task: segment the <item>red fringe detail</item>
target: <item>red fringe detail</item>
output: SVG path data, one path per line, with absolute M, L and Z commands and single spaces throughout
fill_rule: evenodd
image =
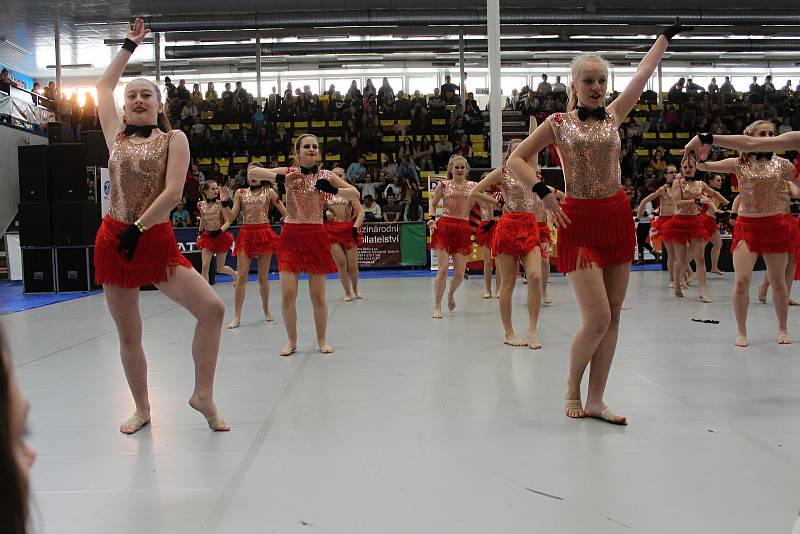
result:
M 703 239 L 707 241 L 711 239 L 714 234 L 715 233 L 719 232 L 719 225 L 716 221 L 716 217 L 703 214 L 702 222 L 703 234 Z
M 709 233 L 707 227 L 703 218 L 710 219 L 708 216 L 699 215 L 674 215 L 667 224 L 662 224 L 660 229 L 662 240 L 682 244 L 688 243 L 692 239 L 701 239 L 708 240 L 713 232 Z
M 209 236 L 208 231 L 204 231 L 199 237 L 196 244 L 199 249 L 211 251 L 218 254 L 227 253 L 231 248 L 234 241 L 234 237 L 232 233 L 228 231 L 223 232 L 219 235 L 215 237 Z
M 297 273 L 306 272 L 310 274 L 329 274 L 337 271 L 330 249 L 330 240 L 323 224 L 297 224 L 291 223 L 282 225 L 278 250 L 278 269 L 282 272 L 293 272 Z
M 759 254 L 782 253 L 792 252 L 796 246 L 796 239 L 797 225 L 793 219 L 784 215 L 773 215 L 775 216 L 758 217 L 738 216 L 734 225 L 731 251 L 735 251 L 740 242 L 746 243 L 748 248 L 751 252 Z
M 167 282 L 178 267 L 193 268 L 191 263 L 180 252 L 170 223 L 166 222 L 154 225 L 142 234 L 138 241 L 133 260 L 129 261 L 124 253 L 118 252 L 119 237 L 130 225 L 106 215 L 96 235 L 94 258 L 96 284 L 130 288 L 136 288 L 147 285 Z
M 430 247 L 431 249 L 446 250 L 448 254 L 455 254 L 470 255 L 472 251 L 472 243 L 471 239 L 472 231 L 468 221 L 445 216 L 443 216 L 437 220 L 435 229 L 432 233 Z
M 674 215 L 666 215 L 664 216 L 659 216 L 654 219 L 651 224 L 651 228 L 650 232 L 653 237 L 657 237 L 664 241 L 663 231 L 665 227 L 671 220 Z
M 348 249 L 363 245 L 363 236 L 359 230 L 358 235 L 358 243 L 354 242 L 352 232 L 353 224 L 350 222 L 341 222 L 327 221 L 324 225 L 331 243 L 337 243 Z
M 481 221 L 475 233 L 475 241 L 479 246 L 491 248 L 497 226 L 498 220 L 491 220 L 487 221 Z
M 557 247 L 558 265 L 559 271 L 566 273 L 596 265 L 602 269 L 612 266 L 632 262 L 636 245 L 635 225 L 630 205 L 624 190 L 620 190 L 615 196 L 601 199 L 578 199 L 567 197 L 562 203 L 562 209 L 572 221 L 566 228 L 559 228 Z
M 549 257 L 550 247 L 552 243 L 552 233 L 547 221 L 537 221 L 538 231 L 539 231 L 540 247 L 541 254 L 543 259 L 548 259 Z
M 795 267 L 794 280 L 800 280 L 800 217 L 795 219 L 794 216 L 786 214 L 786 217 L 791 219 L 795 225 L 795 248 L 794 253 Z
M 241 227 L 239 231 L 234 249 L 234 255 L 238 257 L 241 253 L 245 255 L 249 258 L 252 258 L 263 255 L 271 255 L 275 253 L 278 247 L 279 236 L 271 228 L 268 223 L 262 224 L 246 224 Z
M 522 259 L 538 247 L 541 251 L 541 245 L 538 227 L 535 214 L 523 212 L 510 212 L 502 214 L 497 224 L 491 252 L 495 255 L 503 254 Z

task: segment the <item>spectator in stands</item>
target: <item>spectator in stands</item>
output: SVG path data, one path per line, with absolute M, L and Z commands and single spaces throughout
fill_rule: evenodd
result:
M 693 132 L 697 121 L 697 108 L 694 100 L 695 96 L 690 96 L 688 101 L 683 108 L 681 112 L 681 120 L 682 128 Z
M 562 93 L 566 94 L 566 86 L 561 81 L 561 76 L 556 76 L 556 80 L 554 84 L 552 86 L 552 92 L 555 93 Z
M 547 74 L 542 74 L 542 81 L 538 84 L 537 88 L 537 92 L 540 97 L 544 96 L 551 92 L 552 90 L 551 84 L 547 81 L 548 77 Z
M 208 82 L 207 87 L 205 94 L 205 100 L 211 103 L 216 103 L 218 99 L 218 95 L 214 87 L 214 82 Z
M 409 202 L 405 206 L 403 213 L 403 220 L 409 222 L 417 222 L 423 220 L 424 213 L 420 203 L 419 199 L 415 197 Z
M 380 193 L 382 184 L 373 181 L 373 174 L 372 169 L 367 169 L 364 176 L 364 182 L 361 184 L 356 184 L 359 189 L 361 193 L 361 197 L 365 199 L 368 195 L 373 198 L 377 197 Z
M 399 201 L 400 207 L 404 210 L 406 205 L 414 199 L 420 199 L 419 187 L 418 183 L 408 178 L 404 178 L 402 181 L 402 192 Z
M 446 135 L 441 134 L 439 140 L 434 146 L 435 155 L 434 160 L 436 168 L 438 169 L 446 167 L 447 163 L 452 155 L 454 150 L 453 144 L 449 140 Z
M 404 155 L 399 158 L 399 161 L 397 175 L 399 179 L 408 179 L 412 180 L 419 185 L 419 174 L 416 166 L 409 156 Z
M 356 136 L 351 136 L 349 144 L 344 146 L 341 151 L 341 160 L 343 165 L 348 165 L 359 160 L 363 156 L 364 152 L 362 147 L 359 142 L 359 138 Z
M 365 222 L 372 222 L 383 221 L 381 209 L 379 205 L 374 201 L 374 197 L 370 194 L 367 194 L 363 196 L 364 202 L 363 207 L 365 214 Z
M 666 111 L 664 115 L 664 119 L 667 126 L 670 131 L 677 131 L 682 128 L 680 115 L 678 113 L 675 106 L 669 106 Z
M 624 137 L 632 140 L 633 145 L 640 145 L 642 141 L 643 133 L 644 133 L 642 127 L 638 124 L 633 117 L 628 117 L 628 118 L 624 125 Z
M 452 83 L 450 75 L 445 75 L 445 82 L 440 89 L 440 93 L 444 100 L 446 104 L 455 104 L 460 101 L 459 96 L 459 90 L 458 86 Z
M 717 93 L 719 92 L 719 88 L 717 85 L 716 78 L 712 77 L 710 84 L 708 86 L 707 91 L 709 95 L 710 95 L 712 99 L 716 97 Z
M 430 110 L 431 116 L 435 118 L 440 118 L 446 116 L 446 104 L 443 97 L 441 95 L 439 88 L 435 88 L 433 95 L 428 100 L 428 107 Z
M 415 149 L 415 145 L 412 138 L 407 136 L 402 141 L 398 149 L 397 153 L 398 161 L 404 157 L 413 158 L 414 151 Z
M 200 89 L 200 85 L 194 82 L 192 92 L 190 96 L 191 101 L 199 108 L 202 104 L 204 100 L 203 95 Z
M 412 117 L 411 131 L 416 134 L 421 134 L 430 132 L 432 127 L 431 117 L 426 107 L 422 107 L 417 111 L 415 112 L 413 118 Z
M 790 118 L 788 117 L 784 117 L 781 123 L 778 127 L 778 133 L 779 135 L 785 133 L 793 131 L 793 129 L 790 123 Z
M 369 99 L 370 96 L 377 96 L 377 92 L 375 87 L 371 79 L 367 79 L 364 86 L 363 95 L 364 99 Z
M 661 109 L 651 118 L 649 130 L 653 132 L 663 132 L 667 130 L 667 125 L 665 119 L 665 114 L 663 109 Z
M 184 79 L 179 80 L 179 84 L 176 89 L 176 95 L 178 99 L 180 104 L 182 104 L 190 99 L 190 93 L 186 85 L 186 80 Z
M 164 78 L 165 84 L 165 91 L 168 99 L 175 98 L 177 95 L 176 87 L 171 81 L 170 77 L 168 76 Z
M 681 102 L 685 101 L 683 93 L 685 82 L 685 78 L 681 77 L 675 84 L 671 86 L 668 92 L 668 100 L 671 102 Z
M 434 148 L 426 136 L 422 136 L 420 142 L 417 146 L 415 151 L 414 158 L 421 170 L 435 171 L 433 160 L 434 156 Z
M 384 183 L 388 183 L 393 181 L 397 177 L 398 173 L 398 166 L 394 154 L 390 152 L 391 153 L 386 154 L 386 161 L 383 166 L 381 170 L 381 179 Z
M 467 100 L 464 113 L 464 117 L 467 133 L 472 134 L 483 134 L 484 126 L 484 120 L 481 112 L 476 103 L 472 100 Z
M 749 93 L 752 95 L 761 95 L 762 93 L 762 87 L 758 84 L 757 80 L 757 76 L 753 76 L 752 78 L 752 82 L 750 85 L 749 89 Z
M 363 182 L 367 171 L 366 166 L 366 158 L 362 155 L 354 162 L 349 165 L 345 173 L 348 181 L 352 184 Z
M 403 211 L 397 202 L 397 198 L 391 190 L 386 196 L 386 205 L 384 209 L 383 216 L 385 222 L 401 222 L 402 211 Z
M 776 90 L 772 82 L 772 75 L 767 75 L 762 89 L 764 93 L 765 97 L 768 97 L 776 92 Z
M 56 86 L 54 81 L 50 81 L 47 86 L 44 90 L 43 96 L 51 100 L 56 101 L 57 95 Z
M 730 76 L 726 76 L 724 82 L 720 88 L 720 95 L 722 96 L 723 100 L 728 99 L 728 100 L 732 97 L 735 92 L 735 90 L 730 80 Z
M 78 92 L 73 92 L 69 101 L 70 113 L 70 123 L 73 133 L 73 139 L 80 139 L 80 127 L 82 111 L 78 99 Z
M 199 112 L 197 107 L 191 99 L 186 101 L 181 110 L 180 115 L 181 120 L 184 124 L 191 125 L 196 121 Z
M 99 129 L 97 107 L 94 101 L 92 94 L 86 91 L 85 96 L 85 102 L 81 112 L 81 131 Z
M 172 226 L 176 228 L 181 227 L 187 227 L 191 226 L 190 213 L 185 207 L 185 203 L 181 200 L 173 212 L 171 218 Z
M 363 100 L 363 96 L 361 92 L 358 88 L 357 81 L 352 79 L 351 85 L 347 92 L 345 96 L 345 102 L 351 105 L 359 106 L 360 107 Z
M 462 156 L 469 161 L 470 161 L 473 155 L 472 147 L 467 134 L 462 134 L 459 139 L 458 145 L 455 149 L 456 153 Z
M 648 163 L 648 167 L 652 168 L 654 172 L 654 177 L 658 179 L 662 177 L 664 172 L 666 168 L 666 162 L 664 159 L 664 153 L 660 150 L 656 150 L 653 155 L 652 159 Z
M 381 88 L 378 90 L 377 97 L 378 106 L 382 106 L 388 99 L 391 103 L 390 106 L 393 104 L 395 97 L 394 91 L 389 83 L 388 78 L 384 77 Z
M 398 91 L 396 100 L 394 105 L 395 117 L 402 119 L 407 120 L 411 118 L 411 109 L 413 104 L 406 96 L 402 91 Z

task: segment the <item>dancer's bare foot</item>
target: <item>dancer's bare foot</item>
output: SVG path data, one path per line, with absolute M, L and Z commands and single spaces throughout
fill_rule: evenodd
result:
M 219 416 L 217 408 L 212 399 L 204 399 L 194 396 L 189 401 L 189 405 L 194 409 L 200 412 L 205 417 L 210 429 L 214 431 L 220 431 L 225 432 L 230 431 L 230 426 Z
M 325 343 L 321 343 L 320 345 L 319 343 L 319 349 L 320 353 L 325 354 L 331 354 L 335 352 L 335 350 L 329 345 Z
M 788 332 L 779 332 L 778 339 L 778 344 L 785 345 L 792 344 L 792 341 L 788 334 Z
M 800 303 L 797 302 L 791 299 L 789 299 L 788 305 L 791 306 L 800 306 Z
M 617 425 L 628 425 L 627 418 L 624 416 L 618 415 L 613 412 L 603 403 L 595 406 L 590 406 L 588 403 L 584 410 L 586 417 L 595 418 Z
M 720 275 L 724 275 L 724 271 L 723 273 L 719 268 L 717 268 L 709 271 L 709 272 Z
M 491 292 L 487 292 L 489 291 L 485 292 L 484 293 L 482 296 L 483 299 L 491 299 L 492 297 L 492 296 Z
M 228 324 L 227 328 L 230 329 L 234 329 L 239 327 L 240 325 L 240 318 L 236 317 Z
M 272 314 L 269 310 L 267 310 L 264 315 L 266 323 L 267 322 L 274 322 L 275 320 L 274 316 Z
M 582 403 L 580 399 L 565 399 L 565 415 L 570 418 L 583 418 L 586 416 L 582 406 Z
M 548 305 L 552 303 L 552 298 L 548 295 L 544 295 L 543 298 L 543 304 L 544 304 Z
M 364 298 L 364 294 L 357 291 L 355 291 L 355 298 L 359 300 Z
M 453 312 L 456 308 L 456 304 L 453 293 L 452 292 L 448 292 L 448 308 L 450 312 Z
M 763 304 L 767 304 L 767 290 L 765 287 L 762 291 L 762 289 L 763 288 L 759 287 L 758 296 L 758 301 Z
M 441 310 L 437 308 L 438 309 L 435 309 L 432 315 L 432 318 L 437 319 L 442 319 L 442 315 Z
M 353 299 L 351 295 L 345 295 L 345 297 L 343 299 L 344 302 L 351 302 Z
M 748 347 L 748 343 L 746 335 L 740 335 L 742 334 L 738 335 L 735 341 L 735 346 L 740 347 Z
M 290 344 L 286 346 L 279 352 L 279 355 L 283 357 L 287 357 L 295 353 L 296 351 L 296 346 L 293 346 Z
M 670 289 L 674 289 L 675 285 L 673 281 L 670 281 L 668 284 L 668 288 Z
M 538 336 L 534 333 L 531 335 L 529 332 L 528 339 L 528 344 L 527 344 L 529 348 L 534 350 L 541 349 L 542 345 L 538 339 Z
M 682 290 L 683 289 L 679 286 L 675 286 L 674 289 L 674 296 L 677 297 L 681 298 L 684 297 Z
M 150 414 L 142 414 L 135 412 L 132 416 L 125 421 L 120 427 L 120 432 L 130 435 L 135 433 L 150 422 Z
M 708 295 L 701 294 L 699 297 L 699 300 L 706 303 L 711 303 L 713 302 Z
M 513 333 L 507 334 L 504 338 L 504 344 L 517 347 L 527 346 L 527 342 L 519 338 Z

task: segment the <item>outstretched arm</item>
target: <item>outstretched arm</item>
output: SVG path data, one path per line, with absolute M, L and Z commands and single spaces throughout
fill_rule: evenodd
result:
M 704 192 L 712 198 L 717 204 L 722 205 L 726 205 L 730 203 L 725 197 L 705 183 L 703 183 L 703 188 Z
M 636 217 L 640 219 L 643 215 L 644 210 L 647 204 L 660 197 L 664 190 L 664 185 L 658 189 L 644 198 L 640 203 L 637 208 L 637 212 Z
M 726 173 L 735 173 L 737 160 L 736 158 L 729 158 L 719 161 L 700 162 L 698 161 L 696 165 L 698 170 L 709 172 Z
M 480 204 L 495 206 L 498 204 L 497 200 L 492 196 L 484 192 L 494 185 L 498 185 L 500 182 L 500 169 L 494 169 L 473 188 L 470 194 L 470 199 Z
M 776 151 L 781 152 L 800 149 L 800 131 L 792 131 L 773 137 L 758 137 L 743 135 L 713 135 L 713 145 L 745 152 L 755 152 Z M 698 159 L 704 159 L 711 145 L 701 143 L 699 136 L 695 136 L 684 148 L 684 157 L 693 153 L 697 155 Z

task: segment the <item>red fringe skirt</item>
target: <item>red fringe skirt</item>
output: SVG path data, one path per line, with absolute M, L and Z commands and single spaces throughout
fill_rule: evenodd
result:
M 792 220 L 795 226 L 795 244 L 794 251 L 795 271 L 793 279 L 796 280 L 800 280 L 800 217 L 796 218 L 792 215 L 787 214 L 786 217 Z
M 702 216 L 702 224 L 704 232 L 703 236 L 707 235 L 706 240 L 710 240 L 714 234 L 719 232 L 720 227 L 718 222 L 716 221 L 716 217 L 712 215 L 710 216 L 704 213 Z
M 717 227 L 716 223 L 713 218 L 700 214 L 696 215 L 674 215 L 668 223 L 661 225 L 661 237 L 664 241 L 682 244 L 688 243 L 692 239 L 700 239 L 708 241 Z M 712 228 L 710 223 L 714 224 Z
M 358 242 L 356 243 L 353 239 L 352 232 L 353 224 L 350 222 L 339 222 L 327 221 L 324 226 L 331 243 L 337 243 L 348 249 L 350 249 L 363 244 L 363 237 L 360 231 L 358 233 Z
M 296 224 L 291 223 L 282 225 L 278 250 L 278 271 L 299 273 L 304 272 L 311 274 L 329 274 L 338 271 L 332 257 L 328 234 L 323 224 Z
M 593 264 L 602 269 L 612 266 L 632 262 L 636 245 L 635 226 L 630 205 L 625 192 L 621 190 L 612 197 L 600 199 L 578 199 L 567 197 L 562 201 L 562 209 L 571 220 L 567 227 L 559 229 L 557 249 L 559 271 L 566 273 L 579 269 L 589 268 Z
M 666 215 L 664 216 L 658 216 L 652 221 L 650 230 L 651 236 L 660 238 L 663 241 L 668 241 L 663 234 L 664 226 L 669 224 L 673 217 L 673 215 Z
M 502 215 L 496 226 L 492 249 L 493 255 L 504 254 L 517 258 L 523 258 L 537 248 L 541 249 L 541 244 L 537 222 L 534 214 L 525 212 L 509 212 Z
M 497 226 L 498 220 L 494 219 L 486 221 L 481 221 L 475 233 L 475 241 L 479 246 L 491 248 Z
M 243 254 L 250 258 L 254 258 L 261 255 L 270 255 L 274 254 L 278 247 L 278 234 L 275 233 L 267 223 L 262 224 L 246 224 L 241 227 L 239 231 L 234 249 L 234 255 L 237 256 Z
M 144 232 L 139 238 L 133 259 L 129 262 L 124 253 L 118 251 L 119 237 L 130 225 L 106 215 L 96 235 L 94 256 L 95 278 L 97 284 L 131 288 L 167 282 L 178 267 L 193 268 L 191 263 L 180 252 L 170 223 L 166 222 L 155 225 Z
M 471 239 L 472 231 L 468 221 L 447 216 L 443 216 L 436 221 L 436 226 L 432 234 L 430 246 L 431 249 L 442 249 L 446 250 L 448 254 L 461 254 L 467 256 L 471 254 L 472 250 L 472 243 Z
M 731 251 L 735 251 L 740 242 L 745 242 L 750 251 L 757 254 L 784 253 L 792 252 L 796 246 L 797 223 L 790 217 L 783 214 L 763 217 L 738 216 L 734 225 Z
M 549 259 L 549 250 L 552 243 L 552 233 L 547 221 L 537 221 L 540 243 L 540 248 L 543 259 Z
M 229 251 L 234 241 L 234 237 L 232 233 L 228 231 L 223 232 L 215 237 L 209 236 L 208 231 L 204 231 L 197 240 L 197 247 L 203 250 L 207 250 L 212 252 L 221 254 Z

